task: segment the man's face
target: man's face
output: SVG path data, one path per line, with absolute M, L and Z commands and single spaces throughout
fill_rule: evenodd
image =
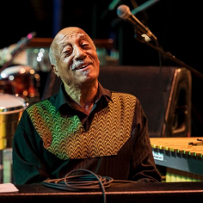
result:
M 82 30 L 78 28 L 73 27 L 71 28 L 66 28 L 59 32 L 54 40 L 55 41 L 54 46 L 56 57 L 55 55 L 56 61 L 56 66 L 52 67 L 57 76 L 61 78 L 63 82 L 69 85 L 73 84 L 76 85 L 80 85 L 85 83 L 87 84 L 94 81 L 98 79 L 99 73 L 99 65 L 100 63 L 97 55 L 95 46 L 89 36 Z

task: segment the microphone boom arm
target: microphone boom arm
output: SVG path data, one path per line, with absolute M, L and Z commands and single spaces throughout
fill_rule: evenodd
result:
M 148 41 L 138 39 L 138 41 L 139 41 L 148 45 L 159 52 L 161 55 L 175 62 L 181 66 L 185 67 L 186 68 L 192 72 L 194 74 L 202 79 L 203 79 L 203 74 L 202 74 L 196 70 L 194 69 L 193 68 L 182 61 L 178 59 L 173 55 L 169 52 L 166 52 L 161 48 L 152 44 L 147 42 Z

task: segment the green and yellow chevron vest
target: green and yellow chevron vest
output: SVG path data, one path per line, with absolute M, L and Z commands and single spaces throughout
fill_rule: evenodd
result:
M 37 132 L 43 140 L 44 147 L 50 152 L 54 154 L 59 158 L 64 160 L 71 159 L 79 159 L 91 157 L 96 157 L 116 155 L 118 152 L 130 137 L 131 135 L 132 124 L 136 102 L 136 97 L 132 95 L 123 93 L 112 93 L 112 99 L 105 108 L 95 114 L 89 130 L 85 131 L 81 122 L 77 115 L 65 118 L 60 115 L 60 113 L 55 111 L 55 108 L 47 99 L 33 105 L 26 109 L 30 117 Z

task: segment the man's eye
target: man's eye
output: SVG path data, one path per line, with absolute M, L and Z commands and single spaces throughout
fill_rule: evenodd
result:
M 66 56 L 70 56 L 72 52 L 71 50 L 68 50 L 64 52 L 65 57 Z
M 89 44 L 82 44 L 82 47 L 85 48 L 89 48 L 90 47 Z

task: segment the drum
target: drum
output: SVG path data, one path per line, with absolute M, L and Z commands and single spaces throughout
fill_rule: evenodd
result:
M 39 74 L 36 74 L 34 70 L 29 66 L 22 65 L 24 66 L 18 65 L 20 66 L 12 66 L 7 68 L 0 73 L 0 93 L 9 94 L 21 97 L 27 102 L 31 104 L 37 101 L 39 101 L 40 96 L 38 90 L 38 88 L 40 84 L 40 78 Z
M 6 94 L 1 94 L 0 92 L 0 150 L 12 147 L 12 139 L 14 135 L 19 121 L 21 117 L 23 112 L 27 106 L 27 105 L 24 99 L 23 98 L 12 95 Z
M 12 147 L 12 139 L 16 130 L 18 123 L 21 117 L 23 112 L 27 106 L 27 105 L 24 99 L 13 95 L 5 94 L 0 93 L 0 150 L 4 150 L 3 149 Z

